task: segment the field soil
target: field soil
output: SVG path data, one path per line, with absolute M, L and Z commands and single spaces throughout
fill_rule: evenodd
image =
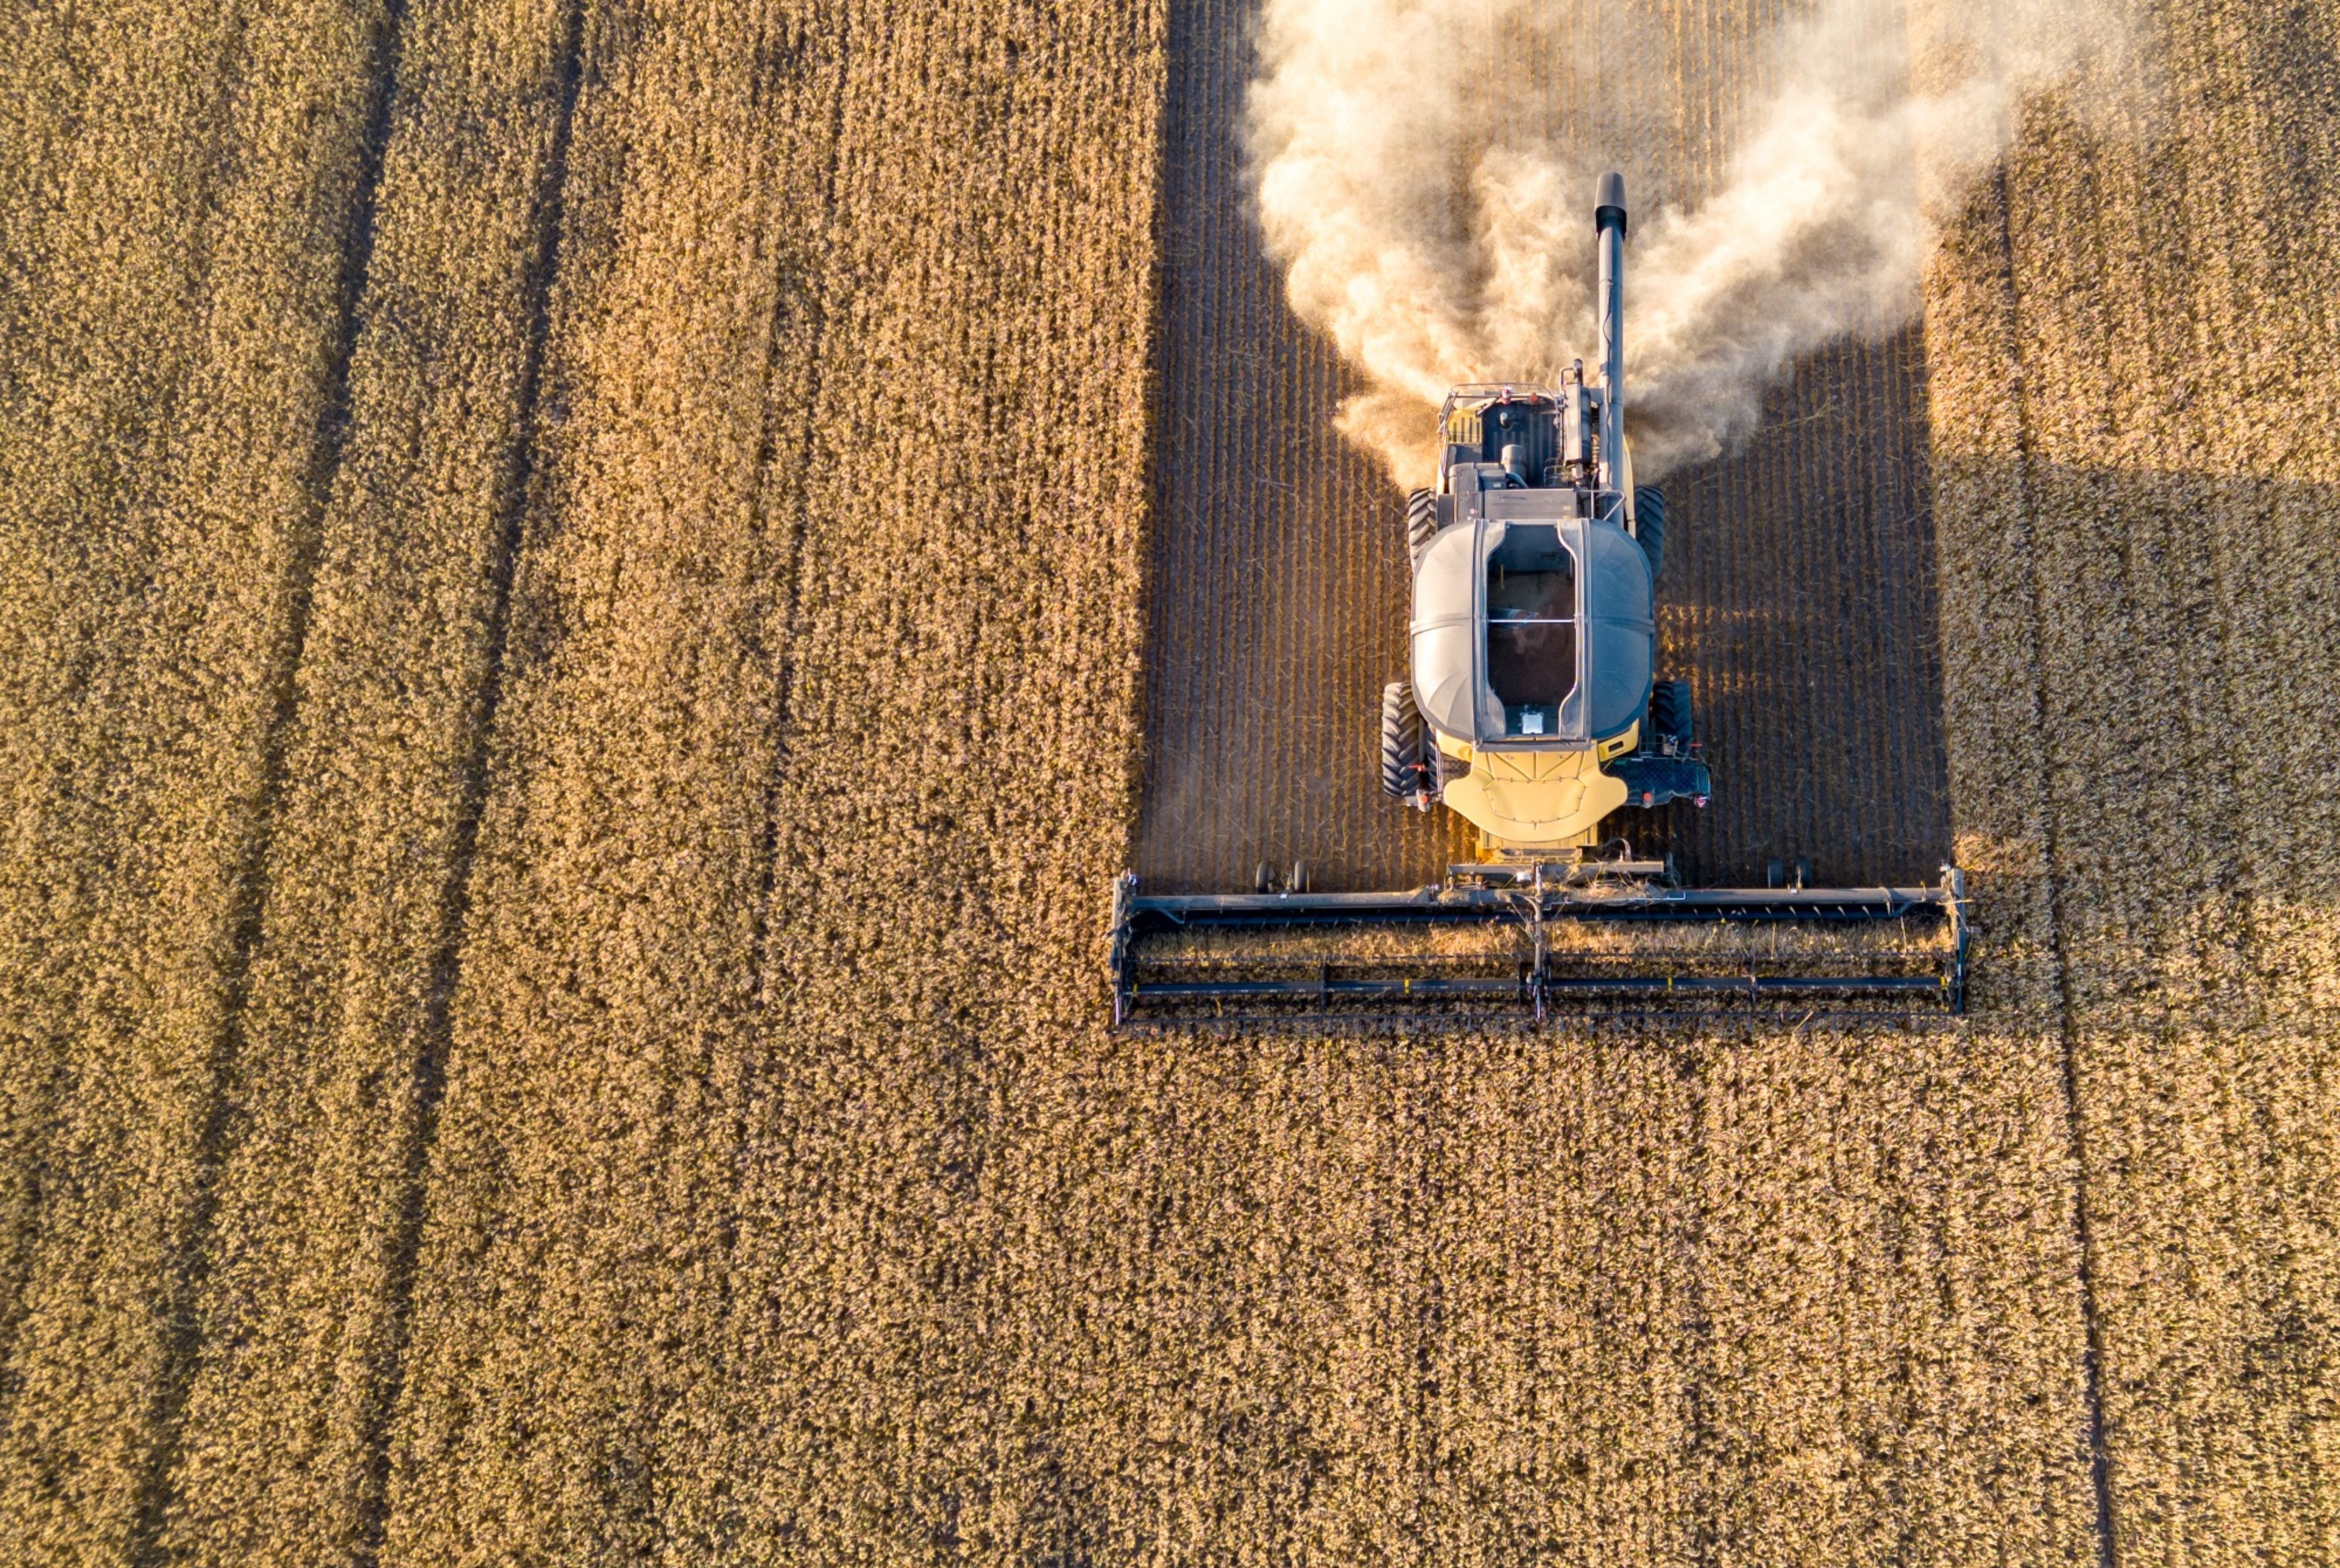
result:
M 1977 1017 L 1943 1030 L 1121 1035 L 1106 1028 L 1106 918 L 1115 873 L 1218 883 L 1303 855 L 1344 883 L 1422 880 L 1451 850 L 1444 828 L 1381 812 L 1366 768 L 1373 691 L 1402 665 L 1397 492 L 1330 433 L 1342 370 L 1290 325 L 1244 221 L 1232 122 L 1253 16 L 1241 5 L 500 0 L 203 6 L 15 7 L 0 84 L 0 1536 L 23 1561 L 100 1563 L 844 1563 L 2307 1564 L 2340 1559 L 2340 851 L 2325 737 L 2339 730 L 2340 9 L 2169 4 L 2117 104 L 2031 104 L 2013 152 L 1948 212 L 1919 324 L 1803 366 L 1746 450 L 1679 476 L 1666 653 L 1696 684 L 1724 794 L 1678 837 L 1700 873 L 1728 879 L 1782 849 L 1843 877 L 1923 875 L 1950 848 L 1978 887 Z M 1709 179 L 1765 8 L 1651 0 L 1681 191 Z

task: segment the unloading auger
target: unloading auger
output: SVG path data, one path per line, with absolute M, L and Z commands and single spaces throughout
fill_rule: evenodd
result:
M 1383 689 L 1380 780 L 1389 797 L 1425 812 L 1443 804 L 1479 829 L 1480 859 L 1449 867 L 1444 882 L 1402 892 L 1313 892 L 1303 866 L 1279 878 L 1264 867 L 1251 893 L 1146 895 L 1129 874 L 1116 885 L 1112 944 L 1116 1022 L 1346 1017 L 1480 1020 L 1493 1016 L 1703 1014 L 1768 1008 L 1801 1014 L 1962 1012 L 1968 931 L 1963 876 L 1948 865 L 1936 887 L 1819 888 L 1775 869 L 1766 888 L 1685 888 L 1669 860 L 1642 860 L 1603 826 L 1616 812 L 1709 801 L 1712 779 L 1694 732 L 1688 682 L 1655 679 L 1655 587 L 1663 564 L 1664 495 L 1634 483 L 1623 426 L 1622 260 L 1628 223 L 1621 175 L 1609 173 L 1598 184 L 1600 366 L 1592 382 L 1579 361 L 1556 387 L 1487 384 L 1455 388 L 1443 402 L 1436 482 L 1408 498 L 1406 533 L 1413 567 L 1411 677 Z

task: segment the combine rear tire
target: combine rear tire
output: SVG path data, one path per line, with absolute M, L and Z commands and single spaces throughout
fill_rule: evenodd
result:
M 1313 867 L 1304 860 L 1295 860 L 1291 865 L 1287 873 L 1280 873 L 1269 862 L 1262 861 L 1255 864 L 1254 892 L 1260 894 L 1304 893 L 1313 891 Z
M 1686 746 L 1691 738 L 1692 722 L 1690 684 L 1684 681 L 1660 681 L 1653 684 L 1648 710 L 1651 735 L 1648 738 L 1650 748 L 1654 750 L 1659 743 L 1669 741 L 1676 743 L 1678 748 Z
M 1428 488 L 1417 488 L 1411 492 L 1407 500 L 1407 537 L 1410 559 L 1417 563 L 1423 551 L 1435 533 L 1437 527 L 1434 496 Z
M 1408 682 L 1393 682 L 1384 686 L 1382 707 L 1380 777 L 1383 792 L 1392 799 L 1404 800 L 1417 793 L 1418 766 L 1422 750 L 1421 719 Z
M 1644 553 L 1653 585 L 1659 579 L 1662 567 L 1666 508 L 1665 493 L 1657 486 L 1636 487 L 1634 493 L 1634 508 L 1637 538 Z

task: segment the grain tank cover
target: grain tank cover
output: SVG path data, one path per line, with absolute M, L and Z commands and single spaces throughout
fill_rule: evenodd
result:
M 1578 750 L 1622 733 L 1639 715 L 1651 692 L 1655 633 L 1651 582 L 1641 547 L 1613 522 L 1588 517 L 1592 497 L 1572 488 L 1521 488 L 1492 465 L 1463 465 L 1455 469 L 1454 522 L 1433 537 L 1417 565 L 1411 629 L 1413 688 L 1421 715 L 1439 733 L 1480 747 Z
M 1412 677 L 1417 707 L 1426 722 L 1443 735 L 1470 740 L 1477 735 L 1474 704 L 1477 683 L 1475 596 L 1480 560 L 1479 543 L 1472 528 L 1456 527 L 1439 531 L 1423 553 L 1414 576 L 1412 630 Z
M 1584 547 L 1591 562 L 1583 599 L 1590 631 L 1587 666 L 1590 734 L 1596 739 L 1619 734 L 1640 715 L 1651 691 L 1655 637 L 1653 586 L 1641 546 L 1611 522 L 1593 521 L 1584 524 Z

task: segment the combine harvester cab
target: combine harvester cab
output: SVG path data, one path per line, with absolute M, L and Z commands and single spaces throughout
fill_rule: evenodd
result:
M 1725 1011 L 1952 1015 L 1963 1010 L 1967 930 L 1962 878 L 1948 866 L 1938 887 L 1821 888 L 1700 889 L 1681 887 L 1670 862 L 1641 861 L 1603 826 L 1619 811 L 1709 801 L 1711 776 L 1694 739 L 1688 682 L 1656 679 L 1656 590 L 1663 562 L 1663 493 L 1634 486 L 1622 424 L 1622 256 L 1627 227 L 1621 177 L 1606 175 L 1598 192 L 1601 360 L 1595 382 L 1576 364 L 1558 387 L 1486 385 L 1455 388 L 1442 409 L 1436 482 L 1409 498 L 1406 524 L 1413 567 L 1410 677 L 1383 690 L 1380 775 L 1386 794 L 1418 809 L 1451 808 L 1479 829 L 1479 860 L 1449 867 L 1445 882 L 1405 892 L 1313 893 L 1303 872 L 1245 894 L 1146 896 L 1131 875 L 1116 887 L 1112 948 L 1117 1022 L 1389 1017 L 1465 1021 L 1570 1013 L 1708 1016 Z

